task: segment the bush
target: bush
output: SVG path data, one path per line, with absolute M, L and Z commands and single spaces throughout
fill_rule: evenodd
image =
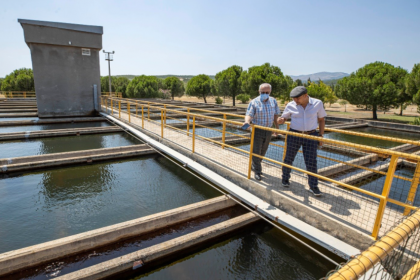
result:
M 250 95 L 246 94 L 241 94 L 237 95 L 236 99 L 241 101 L 241 102 L 245 104 L 246 103 L 250 100 Z
M 415 125 L 420 125 L 420 117 L 418 117 L 413 120 L 415 121 L 410 122 L 410 124 Z
M 223 103 L 223 99 L 219 97 L 216 97 L 215 102 L 216 100 L 216 104 L 222 104 Z

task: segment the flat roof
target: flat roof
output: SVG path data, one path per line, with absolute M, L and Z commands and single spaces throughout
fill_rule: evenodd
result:
M 90 33 L 103 34 L 103 27 L 101 26 L 86 25 L 76 24 L 57 22 L 40 21 L 36 20 L 18 19 L 18 22 L 22 24 L 34 25 L 41 26 L 51 27 L 60 29 L 64 29 L 77 31 Z

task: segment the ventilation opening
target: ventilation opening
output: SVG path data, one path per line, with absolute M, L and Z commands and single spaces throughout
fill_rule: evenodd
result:
M 82 55 L 90 56 L 91 54 L 91 53 L 90 49 L 88 49 L 82 48 Z

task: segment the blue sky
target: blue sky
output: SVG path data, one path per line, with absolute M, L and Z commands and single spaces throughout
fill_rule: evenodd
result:
M 14 69 L 31 66 L 30 52 L 23 39 L 23 32 L 17 18 L 104 26 L 103 45 L 105 50 L 115 50 L 112 74 L 156 75 L 173 74 L 183 75 L 214 74 L 234 64 L 247 68 L 267 62 L 280 67 L 285 74 L 292 75 L 307 74 L 324 71 L 350 73 L 370 62 L 382 61 L 411 70 L 415 63 L 420 63 L 420 16 L 420 1 L 340 1 L 299 1 L 169 1 L 109 1 L 77 0 L 25 1 L 1 1 L 0 8 L 0 77 L 4 77 Z M 101 75 L 108 75 L 106 61 L 101 53 Z

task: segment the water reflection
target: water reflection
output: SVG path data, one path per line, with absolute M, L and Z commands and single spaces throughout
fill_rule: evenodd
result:
M 197 253 L 176 261 L 166 266 L 162 267 L 133 279 L 294 279 L 318 279 L 326 275 L 329 270 L 333 269 L 333 265 L 325 261 L 319 261 L 319 257 L 308 251 L 301 246 L 280 233 L 279 231 L 263 224 L 259 224 L 254 227 L 254 230 L 240 233 L 232 238 L 216 244 Z
M 36 125 L 14 126 L 0 126 L 0 133 L 20 132 L 25 131 L 38 131 L 42 130 L 61 129 L 79 128 L 96 127 L 105 127 L 112 126 L 110 123 L 106 122 L 82 122 L 78 123 L 68 123 L 54 124 Z
M 6 178 L 0 180 L 0 253 L 44 242 L 98 228 L 153 214 L 218 196 L 220 193 L 190 174 L 181 169 L 162 157 L 147 157 L 134 160 L 125 160 L 114 163 L 105 163 L 64 168 L 32 173 Z
M 96 134 L 92 135 L 87 135 L 64 137 L 39 138 L 26 140 L 6 141 L 0 141 L 0 158 L 7 158 L 58 153 L 83 150 L 105 148 L 124 146 L 140 144 L 143 143 L 130 135 L 122 132 L 120 133 Z

